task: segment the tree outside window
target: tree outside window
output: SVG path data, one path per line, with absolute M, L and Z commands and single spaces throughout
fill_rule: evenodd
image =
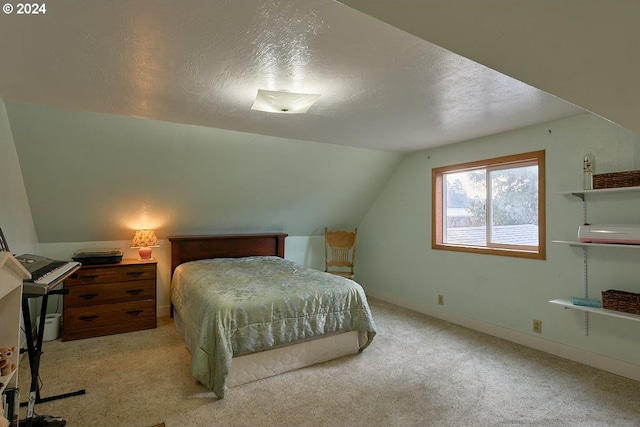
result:
M 433 169 L 433 227 L 432 248 L 452 250 L 545 259 L 544 204 L 544 150 L 532 153 L 528 153 Z

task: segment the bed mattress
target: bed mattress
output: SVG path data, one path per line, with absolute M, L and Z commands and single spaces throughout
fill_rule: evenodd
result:
M 172 282 L 172 302 L 175 308 L 175 323 L 192 355 L 192 375 L 222 398 L 226 383 L 230 376 L 229 385 L 235 385 L 360 351 L 368 345 L 375 335 L 375 327 L 364 292 L 356 282 L 308 268 L 278 257 L 248 257 L 233 259 L 212 259 L 189 262 L 176 267 Z M 272 358 L 273 363 L 284 365 L 280 361 L 292 351 L 306 352 L 309 356 L 293 356 L 287 366 L 265 367 L 263 358 Z M 243 367 L 244 359 L 250 365 L 260 360 L 258 371 Z M 301 341 L 305 344 L 298 349 L 286 348 Z M 328 345 L 332 349 L 324 354 L 319 349 Z M 313 342 L 320 337 L 328 342 Z
M 330 334 L 268 350 L 233 357 L 231 368 L 228 373 L 225 384 L 226 388 L 230 388 L 295 370 L 336 359 L 345 356 L 357 354 L 367 341 L 367 333 L 359 331 L 353 331 L 344 333 Z M 179 333 L 185 338 L 184 326 L 180 314 L 176 313 L 174 317 L 174 324 Z

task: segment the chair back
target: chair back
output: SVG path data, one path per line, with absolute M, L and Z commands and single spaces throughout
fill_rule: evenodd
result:
M 357 227 L 354 232 L 344 231 L 329 231 L 325 227 L 325 271 L 334 274 L 353 279 L 354 273 L 354 266 L 357 238 Z

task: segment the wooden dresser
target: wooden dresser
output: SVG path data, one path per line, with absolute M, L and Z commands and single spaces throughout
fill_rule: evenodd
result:
M 70 291 L 63 299 L 63 341 L 73 340 L 153 328 L 157 327 L 156 318 L 156 261 L 146 262 L 133 259 L 123 259 L 120 263 L 114 264 L 86 265 L 64 281 L 64 287 Z

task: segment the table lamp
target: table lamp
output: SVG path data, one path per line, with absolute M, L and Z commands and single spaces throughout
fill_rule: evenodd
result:
M 139 248 L 139 261 L 147 261 L 152 259 L 151 257 L 152 251 L 151 247 L 158 247 L 159 245 L 158 239 L 153 230 L 147 229 L 140 230 L 136 230 L 131 245 L 132 248 Z

